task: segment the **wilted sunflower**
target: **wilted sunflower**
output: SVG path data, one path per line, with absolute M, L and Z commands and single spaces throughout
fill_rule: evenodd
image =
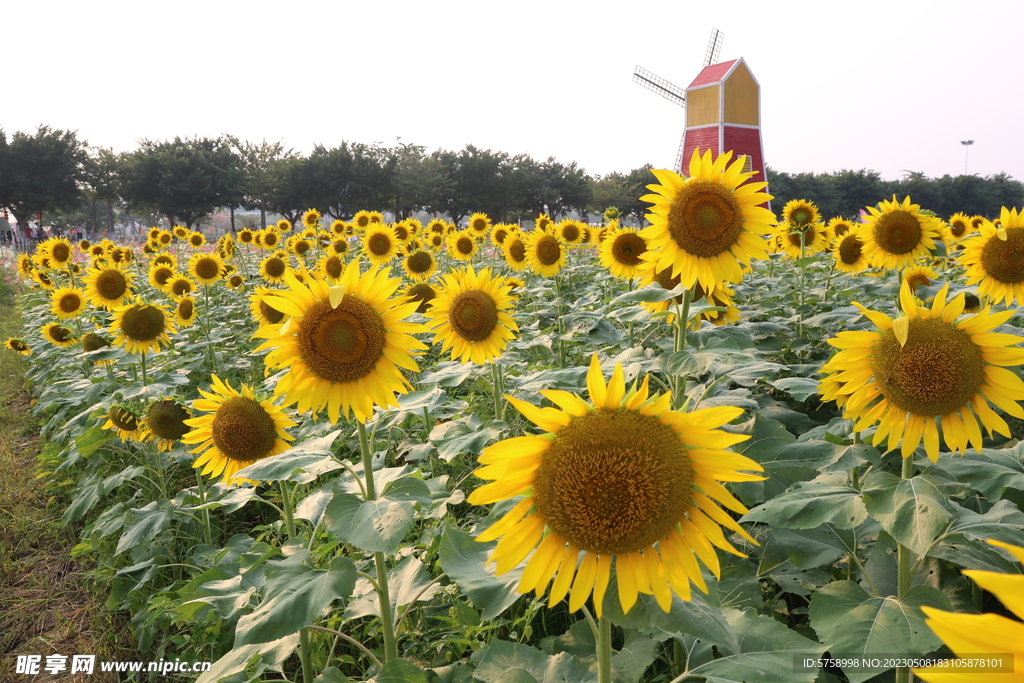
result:
M 794 227 L 799 228 L 806 227 L 821 220 L 819 209 L 812 201 L 801 199 L 793 199 L 786 204 L 782 213 L 783 220 L 788 222 Z
M 372 265 L 383 266 L 388 264 L 397 256 L 400 243 L 392 228 L 382 223 L 372 223 L 365 229 L 362 239 L 362 251 Z
M 195 300 L 190 296 L 186 295 L 179 298 L 175 310 L 175 320 L 180 328 L 190 327 L 195 321 L 196 317 Z
M 995 304 L 1005 300 L 1008 304 L 1024 305 L 1024 213 L 1003 207 L 1001 211 L 999 228 L 986 221 L 981 224 L 980 233 L 964 241 L 964 249 L 958 261 L 966 267 L 967 284 L 979 283 L 978 292 L 983 296 L 990 297 Z
M 712 162 L 712 153 L 708 149 L 702 158 L 696 149 L 689 163 L 689 178 L 684 179 L 670 171 L 652 170 L 661 184 L 648 186 L 654 193 L 640 198 L 654 204 L 647 217 L 653 224 L 640 232 L 649 245 L 644 258 L 654 261 L 658 270 L 671 269 L 688 289 L 698 280 L 706 290 L 721 282 L 739 282 L 742 278 L 741 264 L 749 266 L 751 259 L 767 259 L 765 240 L 760 236 L 771 233 L 776 217 L 761 205 L 772 198 L 761 190 L 767 185 L 762 182 L 746 182 L 754 173 L 743 173 L 744 157 L 729 165 L 732 153 L 727 151 Z
M 492 482 L 474 489 L 467 500 L 474 505 L 485 505 L 525 495 L 510 511 L 477 538 L 478 542 L 500 539 L 492 556 L 498 575 L 510 571 L 531 554 L 517 589 L 542 595 L 553 578 L 548 605 L 553 606 L 569 594 L 569 611 L 577 611 L 593 593 L 595 612 L 600 616 L 614 561 L 620 604 L 625 613 L 634 605 L 639 592 L 653 594 L 663 610 L 669 611 L 673 592 L 686 601 L 691 598 L 690 582 L 707 592 L 697 557 L 718 577 L 721 569 L 714 546 L 742 556 L 723 535 L 722 525 L 751 542 L 755 541 L 720 505 L 741 514 L 747 509 L 718 482 L 763 480 L 742 470 L 762 471 L 757 462 L 725 449 L 750 437 L 718 430 L 743 412 L 739 407 L 716 407 L 685 413 L 669 410 L 671 394 L 649 395 L 648 378 L 627 392 L 621 364 L 617 364 L 607 385 L 595 353 L 587 377 L 590 403 L 567 391 L 551 390 L 540 392 L 558 407 L 541 408 L 508 396 L 510 403 L 546 433 L 506 439 L 483 450 L 476 476 Z
M 450 349 L 453 360 L 483 364 L 500 356 L 505 350 L 508 340 L 514 339 L 519 327 L 508 313 L 515 301 L 509 294 L 511 288 L 502 276 L 493 276 L 489 268 L 483 268 L 476 274 L 471 265 L 465 269 L 447 274 L 442 279 L 443 285 L 426 314 L 428 327 L 434 330 L 434 343 L 440 343 L 442 354 Z
M 56 346 L 66 348 L 74 344 L 77 340 L 74 336 L 72 330 L 64 327 L 56 323 L 41 326 L 40 331 L 44 339 Z
M 276 254 L 272 254 L 266 258 L 260 263 L 259 272 L 263 279 L 272 284 L 281 284 L 285 275 L 290 269 L 286 261 L 280 256 Z
M 287 316 L 279 310 L 271 306 L 265 300 L 265 295 L 276 291 L 263 286 L 256 285 L 253 292 L 249 297 L 250 305 L 250 311 L 253 318 L 260 326 L 267 325 L 276 325 L 282 323 Z
M 411 302 L 415 302 L 417 305 L 415 312 L 421 314 L 425 314 L 428 310 L 433 300 L 437 295 L 437 289 L 432 285 L 426 282 L 410 283 L 401 293 L 408 297 Z
M 864 250 L 864 241 L 859 231 L 855 230 L 834 238 L 832 248 L 835 265 L 836 269 L 850 273 L 857 273 L 869 267 L 870 263 Z
M 438 268 L 437 262 L 431 254 L 425 251 L 419 250 L 411 252 L 403 261 L 402 264 L 403 269 L 408 277 L 414 281 L 424 281 L 429 279 L 437 272 Z
M 177 275 L 168 282 L 164 290 L 174 298 L 191 295 L 197 291 L 198 286 L 193 279 L 181 275 Z
M 910 287 L 912 291 L 916 291 L 920 287 L 927 287 L 932 285 L 938 277 L 938 273 L 932 268 L 928 266 L 919 265 L 904 269 L 901 275 L 902 281 L 906 282 Z
M 866 254 L 873 264 L 885 268 L 900 268 L 910 264 L 917 258 L 928 254 L 935 249 L 942 221 L 921 212 L 919 205 L 912 204 L 909 195 L 900 203 L 894 194 L 892 200 L 883 200 L 878 207 L 867 207 L 868 215 L 862 230 Z
M 565 250 L 556 238 L 547 232 L 535 229 L 526 236 L 525 253 L 526 263 L 533 272 L 544 277 L 552 277 L 558 274 L 566 263 Z
M 131 287 L 134 274 L 117 265 L 105 265 L 90 268 L 86 271 L 86 275 L 83 279 L 86 294 L 95 306 L 109 310 L 123 305 L 125 301 L 133 296 Z
M 51 311 L 57 318 L 66 320 L 78 317 L 86 308 L 86 296 L 84 291 L 74 287 L 63 287 L 54 291 L 51 296 Z
M 640 267 L 643 263 L 641 256 L 647 249 L 646 241 L 635 228 L 619 228 L 613 232 L 600 244 L 599 251 L 601 265 L 610 271 L 613 276 L 619 279 L 628 280 L 638 277 L 640 273 Z
M 482 237 L 488 234 L 491 228 L 491 220 L 486 213 L 475 213 L 470 216 L 467 224 L 467 228 L 473 236 Z
M 239 470 L 264 458 L 284 452 L 293 438 L 284 430 L 297 424 L 283 413 L 283 409 L 269 401 L 258 401 L 252 389 L 243 384 L 240 392 L 213 374 L 211 392 L 199 390 L 203 398 L 192 401 L 191 409 L 210 413 L 203 416 L 184 420 L 185 424 L 193 428 L 180 439 L 186 444 L 199 444 L 191 453 L 203 452 L 192 465 L 196 469 L 203 467 L 201 474 L 213 477 L 220 476 L 225 484 L 237 483 L 234 476 Z
M 213 284 L 221 278 L 221 272 L 224 266 L 224 260 L 216 253 L 198 253 L 189 258 L 188 268 L 188 272 L 194 279 L 203 284 Z
M 928 683 L 977 683 L 982 680 L 997 683 L 1018 683 L 1022 680 L 1020 664 L 1024 657 L 1024 623 L 994 613 L 974 614 L 947 612 L 923 605 L 921 609 L 927 618 L 924 622 L 953 652 L 961 657 L 975 659 L 979 653 L 995 651 L 1001 654 L 1007 670 L 1001 674 L 988 669 L 980 673 L 977 664 L 962 659 L 924 669 L 918 668 L 912 669 L 915 675 Z M 976 570 L 962 570 L 961 573 L 971 579 L 979 588 L 992 594 L 1019 619 L 1024 619 L 1024 578 L 1021 574 Z M 1024 563 L 1024 548 L 995 540 L 989 538 L 988 543 L 1005 550 L 1018 562 Z M 999 655 L 987 655 L 993 658 Z
M 157 439 L 157 448 L 162 451 L 169 451 L 174 447 L 174 443 L 183 437 L 191 429 L 183 422 L 190 417 L 188 410 L 172 398 L 154 401 L 148 408 L 145 423 L 150 434 Z
M 928 457 L 936 462 L 939 452 L 939 423 L 947 447 L 963 453 L 969 444 L 980 450 L 983 444 L 980 425 L 1010 437 L 1007 423 L 989 407 L 989 401 L 1015 417 L 1024 418 L 1024 410 L 1016 403 L 1024 397 L 1024 381 L 1002 366 L 1024 365 L 1024 349 L 1007 348 L 1024 341 L 1024 337 L 990 332 L 1017 313 L 1013 310 L 992 314 L 990 308 L 958 322 L 965 303 L 963 293 L 946 305 L 948 285 L 943 286 L 928 309 L 918 306 L 906 281 L 901 287 L 900 300 L 904 315 L 896 319 L 854 303 L 878 327 L 878 331 L 843 331 L 827 342 L 840 350 L 819 372 L 831 375 L 839 382 L 824 397 L 829 400 L 845 395 L 844 417 L 856 420 L 855 431 L 862 431 L 878 423 L 872 443 L 877 446 L 887 438 L 890 451 L 902 443 L 902 457 L 909 458 L 923 439 Z
M 449 255 L 454 259 L 466 262 L 471 261 L 478 251 L 478 244 L 472 232 L 468 229 L 464 229 L 450 234 L 447 239 L 447 250 Z
M 31 355 L 31 350 L 24 340 L 12 337 L 7 339 L 5 342 L 5 347 L 22 355 L 28 356 Z
M 162 343 L 166 345 L 170 344 L 169 334 L 176 332 L 167 312 L 162 306 L 140 302 L 119 307 L 114 310 L 110 332 L 117 335 L 113 341 L 114 345 L 124 345 L 128 352 L 141 355 L 152 349 L 155 354 L 160 352 Z
M 570 219 L 565 219 L 555 226 L 556 237 L 563 243 L 571 245 L 577 245 L 585 242 L 585 227 L 581 222 Z
M 417 303 L 393 296 L 400 283 L 400 278 L 389 278 L 389 269 L 372 268 L 360 275 L 358 260 L 347 266 L 338 286 L 331 286 L 323 279 L 311 276 L 306 284 L 302 284 L 290 273 L 284 277 L 289 288 L 264 294 L 267 304 L 293 317 L 282 325 L 264 325 L 253 335 L 266 340 L 256 350 L 272 349 L 264 361 L 269 369 L 285 367 L 290 369 L 277 383 L 275 394 L 285 396 L 286 405 L 297 404 L 299 412 L 319 413 L 326 407 L 332 423 L 353 411 L 358 420 L 365 420 L 372 415 L 374 406 L 386 407 L 396 405 L 395 393 L 407 393 L 411 386 L 399 369 L 419 371 L 412 354 L 427 348 L 410 335 L 427 331 L 422 325 L 404 321 L 416 309 Z
M 133 441 L 142 442 L 148 439 L 148 433 L 144 421 L 127 408 L 120 406 L 111 406 L 106 413 L 107 421 L 102 425 L 102 429 L 114 430 L 121 441 L 126 442 Z

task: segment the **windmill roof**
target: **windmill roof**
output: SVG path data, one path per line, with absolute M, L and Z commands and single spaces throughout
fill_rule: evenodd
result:
M 738 60 L 731 60 L 729 61 L 707 66 L 703 69 L 688 87 L 689 89 L 721 82 L 726 75 Z

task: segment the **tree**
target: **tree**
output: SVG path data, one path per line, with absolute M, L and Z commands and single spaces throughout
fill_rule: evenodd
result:
M 220 207 L 233 205 L 242 194 L 243 176 L 241 161 L 228 138 L 177 138 L 170 142 L 141 141 L 139 150 L 127 156 L 119 174 L 123 195 L 128 204 L 150 208 L 190 228 L 195 227 L 199 221 Z
M 87 193 L 92 204 L 92 229 L 98 228 L 98 217 L 96 209 L 96 201 L 105 201 L 107 210 L 107 222 L 109 231 L 113 235 L 114 227 L 114 202 L 120 200 L 120 189 L 118 181 L 118 171 L 122 162 L 121 158 L 110 149 L 104 148 L 92 148 L 84 166 L 84 182 L 87 189 Z
M 19 227 L 24 228 L 32 216 L 47 211 L 75 208 L 82 194 L 79 184 L 83 177 L 86 158 L 85 143 L 78 140 L 75 131 L 51 130 L 48 126 L 40 126 L 35 135 L 17 131 L 8 143 L 5 133 L 0 129 L 0 207 L 12 210 L 17 218 Z
M 265 139 L 260 143 L 236 142 L 236 149 L 242 163 L 243 179 L 243 189 L 240 203 L 243 208 L 260 211 L 260 228 L 267 224 L 266 213 L 271 207 L 271 197 L 274 192 L 277 172 L 282 164 L 294 158 L 295 154 L 291 149 L 285 150 L 282 142 L 268 143 Z
M 441 163 L 434 157 L 425 155 L 425 147 L 406 143 L 400 143 L 390 151 L 395 163 L 392 184 L 394 196 L 394 212 L 397 220 L 408 217 L 414 210 L 435 204 L 448 181 Z
M 511 172 L 509 156 L 505 153 L 479 149 L 469 144 L 459 153 L 439 150 L 433 154 L 441 173 L 451 181 L 441 188 L 435 203 L 429 208 L 447 214 L 455 223 L 474 212 L 483 212 L 494 218 L 502 219 L 509 204 L 509 187 L 506 182 Z
M 584 169 L 578 167 L 575 161 L 566 165 L 556 161 L 553 157 L 549 157 L 542 167 L 547 178 L 547 183 L 550 190 L 547 200 L 548 211 L 553 219 L 557 220 L 558 216 L 566 214 L 571 211 L 585 212 L 593 197 L 589 178 Z

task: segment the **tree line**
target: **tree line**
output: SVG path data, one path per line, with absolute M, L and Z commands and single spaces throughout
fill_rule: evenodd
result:
M 259 212 L 262 226 L 270 213 L 294 220 L 307 208 L 317 208 L 330 218 L 348 219 L 358 210 L 389 211 L 401 219 L 419 210 L 440 214 L 455 222 L 478 210 L 488 213 L 495 221 L 512 222 L 546 213 L 556 219 L 573 211 L 585 216 L 615 206 L 639 223 L 649 206 L 638 199 L 655 180 L 648 165 L 626 172 L 592 176 L 574 162 L 564 163 L 551 157 L 542 161 L 525 154 L 512 155 L 467 145 L 464 149 L 428 151 L 422 146 L 397 141 L 393 146 L 347 142 L 331 147 L 317 145 L 309 155 L 297 153 L 280 142 L 248 142 L 229 135 L 140 141 L 136 150 L 116 154 L 108 149 L 90 146 L 73 132 L 41 127 L 34 133 L 16 132 L 10 137 L 0 128 L 0 209 L 14 213 L 21 225 L 41 215 L 44 223 L 113 229 L 114 223 L 128 218 L 148 226 L 164 220 L 194 228 L 219 209 L 237 210 Z M 778 210 L 793 197 L 814 200 L 824 215 L 855 217 L 859 210 L 892 195 L 910 195 L 914 201 L 944 217 L 958 211 L 995 217 L 1001 206 L 1024 206 L 1024 184 L 1006 175 L 927 178 L 921 173 L 909 173 L 897 181 L 885 181 L 870 170 L 791 174 L 767 169 L 774 209 Z

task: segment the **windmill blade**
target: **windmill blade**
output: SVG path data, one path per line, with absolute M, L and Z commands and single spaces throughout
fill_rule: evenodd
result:
M 724 39 L 724 34 L 716 28 L 712 28 L 711 34 L 703 66 L 706 67 L 718 62 L 721 46 Z
M 685 106 L 685 89 L 679 87 L 649 71 L 638 66 L 637 65 L 632 79 L 636 82 L 659 94 L 669 100 L 681 106 Z

